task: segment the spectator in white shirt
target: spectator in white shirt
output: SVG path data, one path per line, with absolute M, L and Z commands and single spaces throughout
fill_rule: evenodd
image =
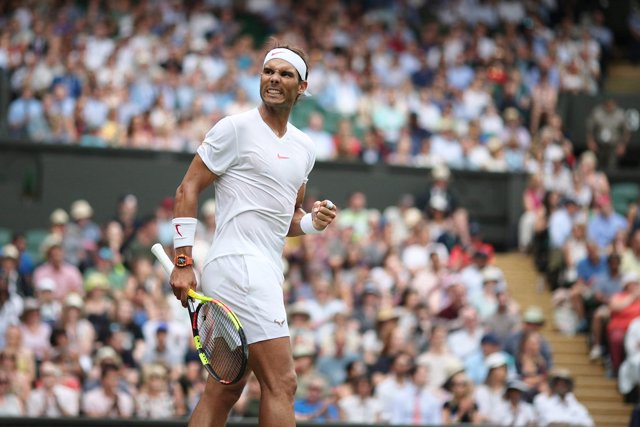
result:
M 408 375 L 412 367 L 412 357 L 407 353 L 402 352 L 397 355 L 393 361 L 391 370 L 387 377 L 376 386 L 375 395 L 382 403 L 383 407 L 383 421 L 389 421 L 394 413 L 395 399 L 399 394 L 408 392 L 412 387 L 410 379 Z
M 118 384 L 121 375 L 117 366 L 112 364 L 103 364 L 101 368 L 101 385 L 85 394 L 82 399 L 82 409 L 85 415 L 91 418 L 129 418 L 133 415 L 135 406 L 134 401 L 131 395 L 118 389 Z
M 365 375 L 355 378 L 352 384 L 355 393 L 344 397 L 338 401 L 338 405 L 340 412 L 340 420 L 349 423 L 379 424 L 383 421 L 382 414 L 383 406 L 381 401 L 372 395 L 373 388 L 370 379 Z
M 59 368 L 54 364 L 50 362 L 43 362 L 40 368 L 40 378 L 42 382 L 42 387 L 36 389 L 31 392 L 26 403 L 28 416 L 33 417 L 74 417 L 79 415 L 79 397 L 78 392 L 59 383 L 61 372 Z
M 566 424 L 574 426 L 592 427 L 594 423 L 586 407 L 580 404 L 572 392 L 574 384 L 573 378 L 567 369 L 556 369 L 550 373 L 549 377 L 550 385 L 550 395 L 540 394 L 534 399 L 534 405 L 539 418 L 539 425 L 543 427 L 552 426 L 558 424 Z
M 504 426 L 512 426 L 533 427 L 538 425 L 538 418 L 532 405 L 526 402 L 522 398 L 524 393 L 528 391 L 528 387 L 523 381 L 513 379 L 507 382 L 506 390 L 503 401 L 494 409 L 492 417 L 489 421 L 497 425 Z
M 501 352 L 497 352 L 488 356 L 485 361 L 488 370 L 485 383 L 477 386 L 474 391 L 474 397 L 478 407 L 478 411 L 483 420 L 488 422 L 495 418 L 494 413 L 500 405 L 505 391 L 508 372 L 507 358 L 505 354 Z
M 480 343 L 481 339 L 484 334 L 484 330 L 479 324 L 477 311 L 472 307 L 468 306 L 461 310 L 460 316 L 462 320 L 463 324 L 462 328 L 450 334 L 448 338 L 448 346 L 457 357 L 463 361 L 469 356 L 480 349 Z

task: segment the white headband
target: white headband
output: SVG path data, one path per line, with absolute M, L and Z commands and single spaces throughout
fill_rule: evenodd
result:
M 297 54 L 291 50 L 286 48 L 275 48 L 268 52 L 264 59 L 263 66 L 269 61 L 273 59 L 280 59 L 285 61 L 289 63 L 294 66 L 303 81 L 306 81 L 307 77 L 307 67 L 303 59 Z M 309 92 L 305 90 L 304 95 L 306 96 L 310 96 Z

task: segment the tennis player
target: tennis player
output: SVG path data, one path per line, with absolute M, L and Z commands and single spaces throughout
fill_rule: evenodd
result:
M 297 98 L 306 94 L 308 69 L 304 51 L 296 47 L 277 45 L 265 56 L 260 82 L 261 105 L 255 109 L 223 118 L 207 134 L 176 192 L 173 226 L 176 258 L 171 280 L 174 295 L 186 305 L 188 288 L 196 288 L 191 256 L 199 194 L 210 184 L 215 183 L 217 228 L 202 271 L 202 293 L 222 300 L 237 314 L 243 325 L 249 346 L 249 369 L 254 372 L 261 386 L 260 423 L 261 427 L 289 427 L 295 425 L 294 402 L 296 382 L 282 287 L 283 275 L 281 258 L 286 237 L 321 232 L 336 218 L 336 207 L 327 200 L 315 202 L 309 214 L 302 209 L 307 178 L 315 162 L 315 148 L 310 138 L 287 121 Z M 235 385 L 222 385 L 210 377 L 204 393 L 191 417 L 189 426 L 224 426 L 231 409 L 239 397 L 246 382 L 247 376 Z

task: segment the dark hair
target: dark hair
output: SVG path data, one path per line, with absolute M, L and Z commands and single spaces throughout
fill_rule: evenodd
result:
M 119 372 L 119 369 L 117 365 L 112 363 L 105 363 L 101 365 L 101 379 L 104 380 L 109 373 L 112 372 Z
M 306 76 L 301 76 L 298 72 L 296 73 L 301 81 L 306 81 L 308 77 L 309 71 L 308 56 L 306 52 L 300 47 L 286 43 L 287 42 L 280 42 L 276 37 L 270 37 L 266 44 L 267 51 L 278 48 L 282 48 L 287 49 L 293 52 L 302 58 L 305 64 L 306 68 Z

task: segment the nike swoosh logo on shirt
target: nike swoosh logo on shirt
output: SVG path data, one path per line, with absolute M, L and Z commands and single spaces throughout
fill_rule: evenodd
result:
M 289 157 L 288 156 L 284 156 L 278 153 L 277 156 L 278 159 L 289 159 Z

